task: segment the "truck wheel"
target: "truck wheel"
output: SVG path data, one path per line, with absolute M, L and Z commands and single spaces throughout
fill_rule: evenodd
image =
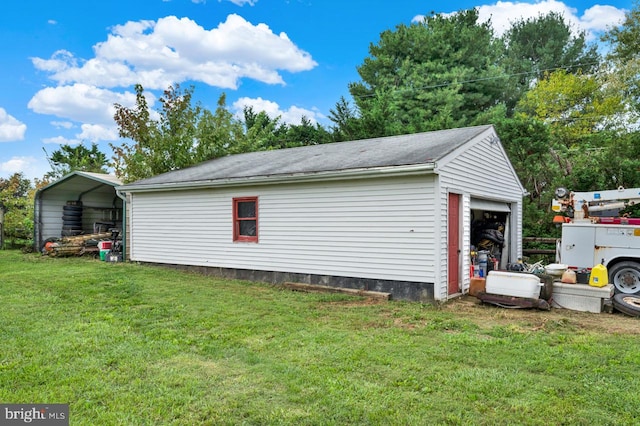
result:
M 632 261 L 624 261 L 616 264 L 609 269 L 609 282 L 615 286 L 616 293 L 633 294 L 640 294 L 640 264 Z
M 621 293 L 619 293 L 614 296 L 613 301 L 613 306 L 619 311 L 630 316 L 636 317 L 640 316 L 640 296 L 636 295 L 632 295 Z

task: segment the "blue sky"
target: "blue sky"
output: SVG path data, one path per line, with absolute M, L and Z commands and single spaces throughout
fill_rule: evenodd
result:
M 514 20 L 552 11 L 562 13 L 574 27 L 586 31 L 595 40 L 607 26 L 617 25 L 633 5 L 633 0 L 586 0 L 511 2 L 473 2 L 466 0 L 443 2 L 412 0 L 380 1 L 314 0 L 112 0 L 101 2 L 70 0 L 15 0 L 4 2 L 0 16 L 0 44 L 2 48 L 2 65 L 0 69 L 0 178 L 22 171 L 29 178 L 41 177 L 50 169 L 43 149 L 50 153 L 58 149 L 61 144 L 96 143 L 109 158 L 113 154 L 107 143 L 119 141 L 113 117 L 113 103 L 131 106 L 135 100 L 133 85 L 139 83 L 149 92 L 151 108 L 158 108 L 157 99 L 170 84 L 195 87 L 194 98 L 213 111 L 220 94 L 226 92 L 228 109 L 235 112 L 248 105 L 292 123 L 299 123 L 301 115 L 327 126 L 327 115 L 342 95 L 349 100 L 348 83 L 359 80 L 356 68 L 367 56 L 370 43 L 377 43 L 381 32 L 401 24 L 408 24 L 431 12 L 444 13 L 475 7 L 479 8 L 481 20 L 490 18 L 498 35 Z

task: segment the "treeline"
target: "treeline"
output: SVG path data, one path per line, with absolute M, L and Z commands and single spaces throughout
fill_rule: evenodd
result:
M 627 15 L 622 25 L 608 30 L 598 42 L 588 42 L 586 33 L 574 31 L 561 15 L 554 13 L 516 22 L 501 36 L 496 36 L 490 22 L 479 23 L 477 9 L 465 10 L 453 15 L 431 14 L 420 23 L 401 25 L 380 34 L 380 39 L 370 45 L 369 54 L 357 68 L 360 80 L 349 84 L 350 99 L 340 98 L 327 116 L 332 124 L 325 127 L 305 119 L 299 124 L 289 124 L 248 107 L 240 120 L 227 109 L 225 94 L 220 97 L 215 111 L 210 111 L 193 101 L 193 88 L 169 87 L 160 99 L 160 110 L 150 111 L 141 85 L 136 86 L 137 101 L 134 107 L 116 106 L 115 118 L 122 141 L 109 145 L 113 151 L 111 161 L 94 146 L 64 147 L 48 156 L 52 169 L 36 186 L 75 170 L 104 171 L 110 168 L 126 183 L 225 155 L 244 152 L 310 145 L 493 123 L 528 194 L 525 199 L 524 235 L 554 236 L 549 207 L 555 188 L 561 185 L 577 191 L 640 186 L 640 142 L 638 126 L 640 107 L 640 13 L 637 4 Z M 7 209 L 7 196 L 24 177 L 18 174 L 7 180 L 0 179 L 0 199 Z M 9 210 L 28 213 L 27 209 L 16 207 Z

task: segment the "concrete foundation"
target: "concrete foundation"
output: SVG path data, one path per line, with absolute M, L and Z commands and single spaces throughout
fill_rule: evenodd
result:
M 373 279 L 363 278 L 294 273 L 212 267 L 194 266 L 171 264 L 157 264 L 153 265 L 159 265 L 225 278 L 261 282 L 273 284 L 282 284 L 289 282 L 320 285 L 333 287 L 390 293 L 393 299 L 434 303 L 434 287 L 433 283 Z

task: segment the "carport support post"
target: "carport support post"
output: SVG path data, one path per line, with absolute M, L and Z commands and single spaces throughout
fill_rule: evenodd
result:
M 115 192 L 118 197 L 123 201 L 123 205 L 122 210 L 123 208 L 122 227 L 122 257 L 123 261 L 126 261 L 127 249 L 127 234 L 126 230 L 127 226 L 127 217 L 126 213 L 127 209 L 127 199 L 126 194 L 121 193 L 117 188 Z

